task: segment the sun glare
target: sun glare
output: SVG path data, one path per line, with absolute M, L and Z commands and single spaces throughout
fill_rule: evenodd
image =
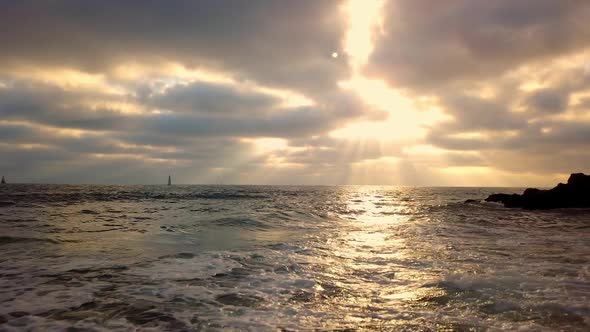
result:
M 275 151 L 285 149 L 288 145 L 286 139 L 276 138 L 257 138 L 255 139 L 242 139 L 243 142 L 249 143 L 253 143 L 256 149 L 255 153 L 258 155 L 262 155 L 274 152 Z
M 425 132 L 425 127 L 448 118 L 441 110 L 427 103 L 418 103 L 400 91 L 389 87 L 386 83 L 380 80 L 373 80 L 361 76 L 357 76 L 349 81 L 339 82 L 342 88 L 354 90 L 364 99 L 367 104 L 388 112 L 387 120 L 379 121 L 367 121 L 354 123 L 346 127 L 332 132 L 334 137 L 350 137 L 369 138 L 387 140 L 415 140 L 421 138 Z
M 386 121 L 367 121 L 354 123 L 331 132 L 331 136 L 342 138 L 373 139 L 390 141 L 392 140 L 410 142 L 422 138 L 425 132 L 425 126 L 429 125 L 444 118 L 441 112 L 435 109 L 418 109 L 414 101 L 400 91 L 390 87 L 381 80 L 365 77 L 361 72 L 374 48 L 374 35 L 380 31 L 382 16 L 383 1 L 349 0 L 343 11 L 349 17 L 349 28 L 345 41 L 345 50 L 350 60 L 353 71 L 353 77 L 346 81 L 339 82 L 339 86 L 344 89 L 349 89 L 359 95 L 367 104 L 389 113 Z
M 381 24 L 381 10 L 383 6 L 383 0 L 349 0 L 344 10 L 349 20 L 349 30 L 346 37 L 345 44 L 345 50 L 352 62 L 353 69 L 358 70 L 360 66 L 364 65 L 367 61 L 373 49 L 373 38 L 375 29 L 379 28 Z

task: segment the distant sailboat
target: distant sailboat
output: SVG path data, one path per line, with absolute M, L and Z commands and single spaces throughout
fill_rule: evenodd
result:
M 2 184 L 6 184 L 6 182 L 4 177 L 3 175 L 0 183 Z
M 169 174 L 168 180 L 168 184 L 170 187 L 171 183 L 171 177 Z

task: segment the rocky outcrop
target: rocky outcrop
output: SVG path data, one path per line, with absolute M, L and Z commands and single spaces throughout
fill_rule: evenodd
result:
M 526 189 L 522 195 L 514 194 L 494 194 L 489 196 L 485 201 L 492 202 L 499 202 L 503 203 L 505 207 L 515 208 L 534 209 L 574 208 L 590 208 L 590 175 L 586 175 L 582 173 L 570 174 L 567 184 L 560 183 L 554 188 L 547 190 L 543 190 L 532 188 Z

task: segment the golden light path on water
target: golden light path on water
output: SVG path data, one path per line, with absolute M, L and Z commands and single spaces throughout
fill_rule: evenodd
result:
M 326 324 L 324 328 L 336 328 L 342 324 L 347 326 L 373 329 L 383 327 L 403 326 L 408 323 L 400 319 L 400 313 L 414 306 L 420 307 L 432 299 L 440 298 L 446 295 L 444 291 L 438 288 L 424 289 L 423 284 L 436 281 L 437 275 L 409 266 L 407 262 L 414 262 L 419 265 L 419 259 L 422 252 L 416 249 L 416 245 L 430 247 L 426 242 L 414 243 L 406 235 L 417 221 L 411 217 L 419 209 L 407 195 L 407 190 L 401 187 L 363 186 L 342 187 L 340 195 L 346 207 L 346 218 L 334 228 L 333 234 L 326 243 L 328 251 L 332 253 L 325 259 L 318 259 L 319 264 L 329 267 L 315 278 L 319 280 L 334 280 L 329 289 L 319 288 L 320 292 L 340 292 L 337 302 L 327 298 L 325 306 L 347 313 L 340 324 L 336 323 Z M 400 198 L 406 199 L 407 205 L 402 202 L 392 203 Z M 411 317 L 406 318 L 411 321 Z

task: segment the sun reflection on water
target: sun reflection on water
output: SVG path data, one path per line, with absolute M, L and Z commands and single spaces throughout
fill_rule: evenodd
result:
M 424 290 L 423 285 L 435 279 L 435 275 L 428 272 L 417 260 L 420 255 L 419 248 L 423 243 L 413 242 L 406 232 L 416 221 L 413 217 L 417 209 L 416 205 L 408 200 L 408 194 L 400 187 L 384 187 L 352 186 L 343 188 L 342 198 L 347 216 L 333 231 L 332 235 L 326 242 L 326 251 L 331 253 L 320 263 L 326 268 L 316 276 L 318 283 L 328 284 L 319 290 L 323 294 L 322 305 L 336 308 L 340 311 L 349 313 L 344 319 L 345 325 L 353 327 L 378 328 L 385 320 L 392 323 L 386 325 L 390 328 L 400 321 L 400 308 L 416 305 L 421 306 L 444 298 L 444 291 L 434 288 Z M 343 326 L 341 320 L 337 326 Z M 336 326 L 324 326 L 332 328 Z

